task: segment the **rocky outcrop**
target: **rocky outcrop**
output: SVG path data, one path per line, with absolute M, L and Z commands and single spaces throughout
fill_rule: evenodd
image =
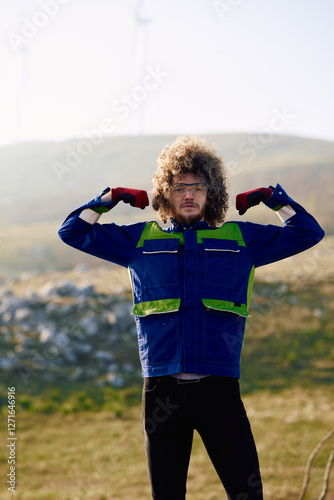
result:
M 98 385 L 109 384 L 119 387 L 138 381 L 141 376 L 134 319 L 131 315 L 132 302 L 124 294 L 110 295 L 96 293 L 93 285 L 79 287 L 71 281 L 46 282 L 37 293 L 33 292 L 27 297 L 18 297 L 7 289 L 3 289 L 0 306 L 0 372 L 19 372 L 25 384 L 33 377 L 41 377 L 42 381 L 49 382 L 60 380 L 81 380 L 94 379 Z

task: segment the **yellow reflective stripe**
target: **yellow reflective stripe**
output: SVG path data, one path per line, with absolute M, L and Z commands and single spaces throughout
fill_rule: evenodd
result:
M 196 231 L 197 235 L 197 243 L 203 244 L 202 238 L 214 239 L 220 239 L 233 240 L 237 241 L 239 246 L 245 247 L 246 245 L 243 238 L 241 231 L 238 224 L 234 223 L 225 223 L 220 227 L 216 229 L 208 229 L 200 230 Z
M 206 308 L 215 310 L 223 312 L 228 312 L 236 314 L 240 316 L 247 317 L 251 317 L 248 313 L 247 306 L 246 304 L 241 304 L 238 306 L 233 302 L 216 299 L 202 299 L 203 304 Z
M 247 291 L 247 310 L 250 306 L 251 298 L 254 281 L 255 273 L 255 266 L 253 265 L 249 275 Z
M 273 208 L 271 209 L 274 211 L 278 211 L 283 208 L 283 205 L 278 205 Z
M 159 225 L 155 222 L 150 222 L 145 226 L 137 245 L 137 249 L 143 246 L 145 240 L 172 239 L 179 239 L 181 244 L 184 244 L 184 238 L 182 233 L 172 232 L 174 233 L 168 233 L 162 230 Z
M 180 307 L 181 299 L 163 299 L 165 300 L 160 300 L 144 302 L 138 303 L 134 305 L 132 312 L 133 315 L 141 316 L 145 316 L 154 314 L 158 314 L 169 313 L 178 311 Z

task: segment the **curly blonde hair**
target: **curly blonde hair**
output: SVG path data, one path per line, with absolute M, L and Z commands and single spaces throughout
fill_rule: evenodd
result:
M 215 226 L 220 224 L 224 221 L 226 213 L 228 209 L 228 196 L 227 189 L 228 183 L 223 161 L 213 144 L 208 144 L 205 140 L 193 136 L 189 137 L 179 137 L 171 144 L 165 146 L 157 160 L 157 170 L 152 179 L 154 187 L 152 191 L 153 197 L 152 207 L 157 211 L 162 222 L 165 223 L 172 218 L 172 210 L 169 200 L 169 192 L 173 177 L 177 175 L 181 177 L 187 173 L 192 173 L 198 177 L 207 187 L 207 204 L 204 218 L 210 226 Z

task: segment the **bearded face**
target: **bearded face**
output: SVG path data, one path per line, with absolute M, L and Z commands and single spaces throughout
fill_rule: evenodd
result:
M 169 195 L 169 201 L 173 218 L 182 224 L 194 224 L 204 219 L 206 205 L 207 203 L 207 195 L 205 185 L 203 190 L 203 181 L 194 174 L 192 173 L 187 173 L 181 177 L 177 176 L 174 177 Z

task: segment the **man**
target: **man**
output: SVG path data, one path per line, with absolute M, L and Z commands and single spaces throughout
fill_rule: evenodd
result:
M 248 222 L 223 222 L 228 206 L 227 181 L 222 160 L 212 145 L 193 137 L 180 137 L 172 144 L 165 147 L 159 157 L 157 171 L 153 178 L 153 206 L 164 223 L 171 221 L 169 229 L 163 229 L 154 221 L 122 226 L 111 224 L 99 225 L 97 221 L 102 213 L 111 209 L 121 200 L 135 207 L 144 208 L 149 204 L 146 191 L 124 188 L 105 189 L 102 194 L 70 214 L 58 232 L 62 240 L 77 249 L 129 268 L 134 296 L 133 313 L 136 321 L 139 349 L 144 378 L 143 401 L 143 417 L 147 458 L 154 500 L 185 500 L 186 482 L 194 429 L 199 433 L 230 500 L 259 500 L 263 498 L 257 453 L 249 423 L 240 396 L 238 380 L 240 376 L 239 363 L 255 268 L 291 256 L 313 246 L 323 238 L 324 233 L 314 218 L 288 196 L 281 186 L 255 189 L 237 196 L 236 205 L 241 215 L 262 201 L 281 216 L 285 226 L 265 226 Z

